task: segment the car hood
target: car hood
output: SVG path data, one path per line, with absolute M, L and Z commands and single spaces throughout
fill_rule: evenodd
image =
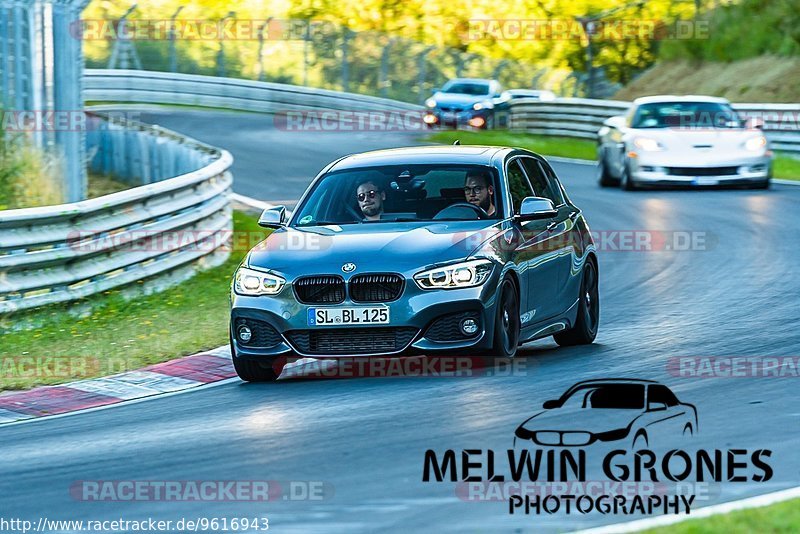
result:
M 718 154 L 722 152 L 744 152 L 743 144 L 746 140 L 763 134 L 758 130 L 734 128 L 704 129 L 684 129 L 670 128 L 648 129 L 630 129 L 631 137 L 644 137 L 655 139 L 669 151 L 689 153 L 711 153 Z
M 403 272 L 434 264 L 460 260 L 468 257 L 484 241 L 495 233 L 501 221 L 470 221 L 433 222 L 419 224 L 399 223 L 375 223 L 319 226 L 300 228 L 285 228 L 277 230 L 252 250 L 248 259 L 248 266 L 272 270 L 290 277 L 307 274 L 340 273 L 344 263 L 356 263 L 356 272 L 382 271 Z
M 599 433 L 626 428 L 641 414 L 641 410 L 625 409 L 564 409 L 557 408 L 541 411 L 523 423 L 520 427 L 528 431 L 581 431 Z
M 450 106 L 455 106 L 468 107 L 476 103 L 486 101 L 492 98 L 488 95 L 469 95 L 450 93 L 436 92 L 433 97 L 437 104 L 437 106 L 445 105 Z

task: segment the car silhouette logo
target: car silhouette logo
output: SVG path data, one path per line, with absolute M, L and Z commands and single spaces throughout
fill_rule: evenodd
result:
M 597 442 L 627 441 L 634 449 L 651 446 L 656 442 L 680 436 L 690 437 L 698 433 L 698 421 L 696 408 L 690 404 L 680 401 L 667 386 L 654 381 L 631 379 L 600 379 L 580 382 L 572 386 L 558 399 L 545 402 L 542 410 L 523 422 L 515 431 L 515 445 L 531 442 L 536 445 L 556 447 L 587 446 Z
M 348 273 L 352 272 L 356 269 L 356 265 L 354 263 L 348 262 L 349 263 L 345 263 L 342 267 L 342 272 Z

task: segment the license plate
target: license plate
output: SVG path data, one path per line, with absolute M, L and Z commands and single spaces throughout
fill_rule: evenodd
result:
M 456 114 L 452 112 L 444 112 L 442 115 L 442 120 L 451 121 L 451 120 L 455 120 L 456 116 Z
M 719 181 L 718 179 L 714 178 L 710 178 L 696 177 L 693 182 L 697 185 L 718 185 Z
M 362 307 L 358 308 L 308 308 L 308 326 L 343 325 L 359 325 L 382 324 L 389 324 L 389 307 Z

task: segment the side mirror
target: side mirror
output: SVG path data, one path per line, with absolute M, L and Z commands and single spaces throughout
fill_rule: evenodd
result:
M 262 213 L 258 221 L 258 225 L 265 228 L 270 228 L 277 229 L 286 226 L 286 209 L 283 205 L 265 209 Z
M 760 117 L 749 117 L 745 122 L 745 128 L 752 129 L 763 129 L 765 125 L 764 119 Z
M 520 220 L 536 220 L 553 218 L 557 215 L 557 211 L 554 206 L 552 200 L 542 197 L 527 197 L 523 199 L 520 209 L 520 213 L 515 217 Z
M 544 402 L 542 407 L 547 410 L 557 408 L 559 407 L 559 401 L 557 400 L 549 400 L 545 402 Z
M 666 403 L 660 402 L 649 402 L 648 405 L 647 411 L 651 412 L 658 411 L 663 411 L 667 409 L 667 407 Z
M 607 119 L 603 122 L 604 125 L 613 128 L 617 128 L 617 129 L 626 127 L 626 117 L 619 115 L 621 116 L 614 116 Z

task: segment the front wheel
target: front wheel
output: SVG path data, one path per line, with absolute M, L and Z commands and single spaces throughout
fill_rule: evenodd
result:
M 236 357 L 235 350 L 231 340 L 231 353 L 233 365 L 236 372 L 240 379 L 247 382 L 275 382 L 281 373 L 286 360 L 284 357 L 265 358 L 263 361 L 248 360 Z
M 500 290 L 500 299 L 498 303 L 495 324 L 492 356 L 498 358 L 512 358 L 516 353 L 519 344 L 521 323 L 520 322 L 518 293 L 515 284 L 507 277 L 502 283 Z
M 608 170 L 605 160 L 604 152 L 601 149 L 598 153 L 598 163 L 596 169 L 596 175 L 598 182 L 601 187 L 609 187 L 617 185 L 615 181 L 611 176 Z
M 629 191 L 634 191 L 637 187 L 631 176 L 630 170 L 628 165 L 626 161 L 623 165 L 621 173 L 620 182 L 620 187 L 624 190 Z
M 554 340 L 561 346 L 570 346 L 586 344 L 591 344 L 595 339 L 598 331 L 600 310 L 599 303 L 598 276 L 596 267 L 592 260 L 587 260 L 584 264 L 579 300 L 577 316 L 574 326 L 567 330 L 554 334 Z

